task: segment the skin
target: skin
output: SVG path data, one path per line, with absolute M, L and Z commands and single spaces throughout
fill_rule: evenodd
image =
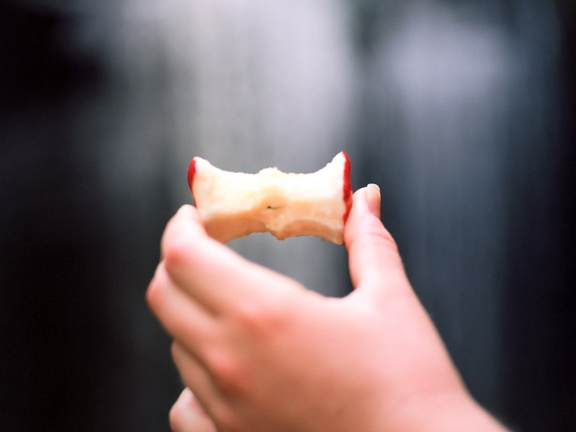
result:
M 206 235 L 199 217 L 193 206 L 183 206 L 169 223 L 162 240 L 162 259 L 147 292 L 148 305 L 174 340 L 172 351 L 174 361 L 187 388 L 170 412 L 171 427 L 176 432 L 326 432 L 371 432 L 506 431 L 503 427 L 474 402 L 465 388 L 437 332 L 415 294 L 406 276 L 395 242 L 380 220 L 380 194 L 377 186 L 371 185 L 356 192 L 345 230 L 345 241 L 354 291 L 345 298 L 326 298 L 305 288 L 291 279 L 248 261 Z

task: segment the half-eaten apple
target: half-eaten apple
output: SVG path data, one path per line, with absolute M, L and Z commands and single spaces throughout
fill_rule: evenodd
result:
M 350 160 L 345 152 L 340 152 L 323 168 L 313 173 L 306 174 L 282 172 L 276 168 L 266 168 L 255 174 L 226 171 L 215 167 L 206 160 L 197 156 L 192 159 L 188 172 L 188 183 L 196 206 L 202 218 L 208 235 L 222 242 L 226 242 L 258 232 L 268 232 L 280 240 L 290 237 L 301 236 L 313 236 L 342 245 L 344 226 L 352 204 L 352 189 L 350 179 Z

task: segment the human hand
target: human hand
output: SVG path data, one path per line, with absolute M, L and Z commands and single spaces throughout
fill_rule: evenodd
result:
M 184 206 L 169 223 L 162 240 L 162 260 L 146 294 L 150 307 L 173 338 L 173 357 L 183 379 L 219 431 L 307 432 L 402 431 L 502 430 L 468 395 L 435 329 L 408 282 L 394 241 L 379 220 L 380 196 L 376 185 L 358 191 L 345 229 L 345 240 L 354 292 L 342 299 L 327 298 L 306 289 L 293 280 L 243 259 L 228 248 L 208 237 L 194 208 Z M 187 410 L 182 398 L 172 411 L 172 424 L 177 432 L 195 431 L 194 421 L 185 422 Z

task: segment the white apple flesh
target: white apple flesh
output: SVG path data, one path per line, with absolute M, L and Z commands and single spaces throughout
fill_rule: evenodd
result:
M 188 181 L 195 204 L 203 220 L 206 230 L 210 236 L 222 242 L 226 242 L 258 232 L 268 232 L 280 240 L 290 237 L 301 236 L 313 236 L 342 245 L 344 227 L 352 202 L 352 191 L 350 179 L 350 162 L 346 152 L 341 152 L 323 168 L 311 174 L 285 173 L 275 168 L 266 168 L 255 174 L 226 171 L 215 167 L 206 160 L 197 156 L 192 159 L 188 172 Z

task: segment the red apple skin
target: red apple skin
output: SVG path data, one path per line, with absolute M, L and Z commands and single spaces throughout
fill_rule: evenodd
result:
M 350 159 L 348 155 L 345 151 L 341 151 L 345 158 L 345 163 L 343 177 L 344 175 L 343 188 L 343 199 L 346 205 L 346 210 L 343 216 L 344 223 L 346 222 L 350 212 L 352 206 L 353 200 L 353 191 L 351 183 L 351 164 Z
M 187 178 L 188 184 L 191 191 L 192 191 L 192 186 L 196 172 L 196 160 L 197 156 L 195 156 L 191 161 L 188 169 Z

